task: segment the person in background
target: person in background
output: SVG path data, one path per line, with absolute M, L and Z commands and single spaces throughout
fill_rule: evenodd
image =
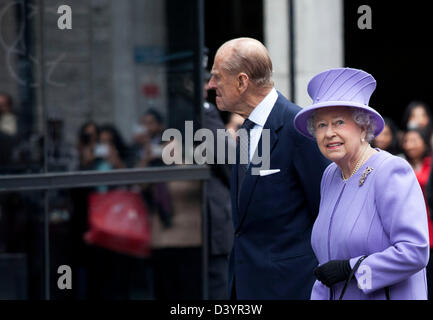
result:
M 15 115 L 12 111 L 13 104 L 12 97 L 8 94 L 4 93 L 0 93 L 0 132 L 6 134 L 10 136 L 15 136 L 17 133 L 17 120 Z
M 432 116 L 429 105 L 422 101 L 411 101 L 407 107 L 404 113 L 403 119 L 406 129 L 422 129 L 426 131 L 430 135 L 432 132 Z
M 149 109 L 140 120 L 140 123 L 136 125 L 134 132 L 134 146 L 133 146 L 135 157 L 138 161 L 135 167 L 160 166 L 164 166 L 162 159 L 162 151 L 164 144 L 162 140 L 162 136 L 164 129 L 164 121 L 160 113 L 153 109 Z
M 407 161 L 410 163 L 416 174 L 422 174 L 422 176 L 428 175 L 430 173 L 431 161 L 431 150 L 428 138 L 427 132 L 421 129 L 409 129 L 405 134 L 403 140 L 403 145 L 402 145 Z M 420 184 L 425 186 L 425 183 Z
M 128 149 L 118 131 L 114 126 L 106 124 L 101 126 L 99 130 L 99 144 L 96 145 L 94 152 L 97 159 L 99 158 L 102 162 L 106 164 L 103 168 L 112 169 L 117 169 L 126 168 L 126 162 L 128 158 L 129 154 Z M 99 165 L 97 169 L 101 168 L 103 167 Z
M 223 164 L 217 164 L 217 153 L 213 154 L 214 164 L 210 165 L 211 173 L 211 178 L 206 181 L 206 201 L 208 217 L 209 256 L 208 283 L 208 298 L 212 300 L 220 300 L 228 298 L 228 272 L 229 254 L 232 248 L 233 238 L 234 234 L 232 220 L 231 209 L 230 186 L 230 180 L 231 168 L 227 161 Z M 203 107 L 202 115 L 203 123 L 202 127 L 211 130 L 214 137 L 214 150 L 217 150 L 219 136 L 216 130 L 225 128 L 219 112 L 214 104 L 205 101 Z M 229 149 L 235 150 L 235 141 L 232 139 L 227 139 L 224 144 L 226 146 L 225 155 L 227 156 Z M 208 84 L 210 77 L 209 72 L 205 72 L 204 99 L 208 99 Z
M 424 195 L 426 199 L 428 218 L 429 237 L 430 249 L 430 259 L 427 268 L 428 293 L 429 299 L 433 299 L 433 260 L 432 256 L 433 250 L 433 222 L 430 214 L 431 208 L 428 204 L 429 193 L 431 199 L 431 191 L 427 187 L 431 172 L 432 160 L 428 133 L 421 129 L 410 129 L 405 134 L 403 138 L 403 148 L 407 161 L 411 164 Z
M 99 140 L 99 129 L 95 122 L 89 121 L 82 125 L 79 131 L 78 135 L 78 139 L 77 148 L 79 156 L 79 165 L 78 170 L 89 170 L 95 158 L 94 155 L 94 151 L 95 147 Z
M 76 299 L 82 300 L 91 298 L 92 291 L 88 284 L 89 276 L 89 269 L 91 269 L 93 260 L 91 258 L 93 253 L 91 248 L 84 242 L 83 237 L 84 233 L 88 230 L 88 198 L 90 193 L 95 190 L 91 187 L 84 187 L 82 188 L 74 188 L 69 190 L 73 205 L 73 209 L 71 217 L 71 237 L 70 237 L 72 252 L 72 267 L 76 272 L 73 278 L 73 292 Z M 78 170 L 93 170 L 95 162 L 94 150 L 99 140 L 99 129 L 96 123 L 92 121 L 88 121 L 79 128 L 78 137 L 77 148 L 79 156 L 79 163 Z
M 12 99 L 10 95 L 5 93 L 0 93 L 0 147 L 2 152 L 0 154 L 0 172 L 5 173 L 9 173 L 9 167 L 15 162 L 13 158 L 14 151 L 18 143 L 17 125 L 17 121 L 16 116 L 12 113 Z
M 384 117 L 385 125 L 384 129 L 379 135 L 374 138 L 373 142 L 373 146 L 390 153 L 394 155 L 402 156 L 404 157 L 400 148 L 398 138 L 398 129 L 394 122 L 390 118 Z
M 365 71 L 351 68 L 336 68 L 319 73 L 309 83 L 308 92 L 314 103 L 298 113 L 294 120 L 295 126 L 305 136 L 315 139 L 323 155 L 334 162 L 326 168 L 322 178 L 320 210 L 312 232 L 311 242 L 319 264 L 314 271 L 317 280 L 310 295 L 313 300 L 345 299 L 350 300 L 423 300 L 427 299 L 426 271 L 429 255 L 428 229 L 423 195 L 414 173 L 407 161 L 382 150 L 372 148 L 369 142 L 383 130 L 384 122 L 380 114 L 368 105 L 371 95 L 376 87 L 376 80 Z
M 424 130 L 431 139 L 433 130 L 432 116 L 429 105 L 422 101 L 418 101 L 414 100 L 408 104 L 403 114 L 402 123 L 402 127 L 404 131 L 398 131 L 398 137 L 399 145 L 402 146 L 403 144 L 403 138 L 406 130 L 411 129 L 420 129 Z
M 163 148 L 166 143 L 162 140 L 162 136 L 164 129 L 164 120 L 160 113 L 154 109 L 149 109 L 141 118 L 139 123 L 135 126 L 133 138 L 134 143 L 132 147 L 133 157 L 136 168 L 165 166 L 162 158 L 162 152 Z M 139 185 L 142 195 L 152 212 L 157 212 L 164 229 L 172 226 L 173 213 L 174 213 L 172 197 L 166 182 Z

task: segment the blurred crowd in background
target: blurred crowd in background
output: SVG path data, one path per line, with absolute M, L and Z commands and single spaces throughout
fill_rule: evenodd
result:
M 425 197 L 427 212 L 430 246 L 430 260 L 427 269 L 427 277 L 429 292 L 429 299 L 432 299 L 433 287 L 433 265 L 432 261 L 433 247 L 433 218 L 431 214 L 433 211 L 433 179 L 432 160 L 433 138 L 433 122 L 431 109 L 429 105 L 422 101 L 412 101 L 407 107 L 403 115 L 401 126 L 399 126 L 390 118 L 385 118 L 385 127 L 381 134 L 375 138 L 373 142 L 374 146 L 406 159 L 413 169 Z

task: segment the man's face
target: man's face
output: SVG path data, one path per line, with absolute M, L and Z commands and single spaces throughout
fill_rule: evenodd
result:
M 236 76 L 230 74 L 222 68 L 222 64 L 224 60 L 224 56 L 228 55 L 223 51 L 219 51 L 215 58 L 214 64 L 211 71 L 212 76 L 209 82 L 209 89 L 216 91 L 216 102 L 218 109 L 222 111 L 226 111 L 235 112 L 240 101 L 240 94 L 237 88 L 237 81 Z

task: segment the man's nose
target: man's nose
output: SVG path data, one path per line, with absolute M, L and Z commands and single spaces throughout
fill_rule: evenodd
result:
M 215 83 L 213 75 L 208 83 L 208 90 L 215 90 L 216 88 Z

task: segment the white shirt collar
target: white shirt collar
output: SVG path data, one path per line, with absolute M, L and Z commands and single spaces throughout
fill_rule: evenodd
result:
M 248 119 L 254 122 L 254 123 L 263 127 L 275 103 L 278 98 L 278 94 L 275 88 L 273 88 L 266 96 L 254 109 L 249 116 Z

